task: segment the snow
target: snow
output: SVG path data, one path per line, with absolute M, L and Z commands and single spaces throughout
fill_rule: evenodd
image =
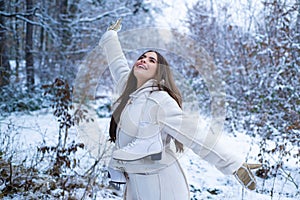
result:
M 213 166 L 201 159 L 190 150 L 187 149 L 180 157 L 180 162 L 187 177 L 191 192 L 191 199 L 229 199 L 233 200 L 250 199 L 260 200 L 271 199 L 290 200 L 299 198 L 299 194 L 296 196 L 297 189 L 284 175 L 265 180 L 257 177 L 257 191 L 249 191 L 245 189 L 235 180 L 234 176 L 225 175 L 220 172 Z M 5 132 L 7 125 L 12 121 L 15 125 L 16 131 L 14 137 L 14 145 L 10 147 L 11 152 L 15 152 L 17 156 L 15 162 L 34 155 L 37 146 L 44 144 L 50 145 L 54 145 L 57 140 L 58 126 L 56 120 L 52 115 L 50 110 L 45 110 L 36 111 L 29 114 L 14 114 L 0 121 L 1 133 Z M 259 137 L 253 138 L 245 134 L 236 132 L 236 137 L 231 136 L 229 140 L 233 140 L 235 145 L 227 146 L 238 153 L 248 154 L 248 163 L 257 163 L 256 155 L 259 153 Z M 108 180 L 103 176 L 104 187 L 97 186 L 98 190 L 90 199 L 118 199 L 122 199 L 122 190 L 117 190 L 107 186 Z M 84 168 L 86 169 L 94 163 L 94 158 L 88 154 L 88 150 L 80 150 L 78 155 L 81 160 L 81 168 L 76 169 L 77 173 L 81 173 Z M 299 173 L 297 174 L 296 166 L 292 163 L 288 167 L 292 176 L 297 184 L 300 185 L 300 177 Z M 104 131 L 104 134 L 108 134 L 107 131 L 109 120 L 108 118 L 99 118 L 97 121 Z M 71 129 L 69 136 L 69 142 L 73 140 L 79 140 L 75 129 Z M 76 198 L 80 199 L 84 193 L 84 188 L 74 191 Z M 3 199 L 23 199 L 21 194 L 17 194 Z M 62 191 L 58 188 L 51 194 L 58 194 Z M 105 165 L 106 160 L 104 158 L 103 163 L 99 163 L 100 168 Z M 270 191 L 274 186 L 274 193 L 272 198 L 270 195 Z M 40 194 L 37 192 L 30 195 L 37 198 Z M 56 198 L 48 195 L 47 199 Z M 0 189 L 3 189 L 3 185 L 0 185 Z M 41 166 L 42 169 L 48 166 Z M 105 171 L 105 167 L 102 169 Z

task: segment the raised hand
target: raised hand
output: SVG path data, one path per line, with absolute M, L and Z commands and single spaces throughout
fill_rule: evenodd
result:
M 256 180 L 252 172 L 250 171 L 261 167 L 261 164 L 251 164 L 243 163 L 243 164 L 235 173 L 234 171 L 234 175 L 239 182 L 246 188 L 250 190 L 255 190 L 256 188 Z
M 116 22 L 110 25 L 107 30 L 112 30 L 117 31 L 117 32 L 121 30 L 122 24 L 121 25 L 122 21 L 122 18 L 119 18 Z

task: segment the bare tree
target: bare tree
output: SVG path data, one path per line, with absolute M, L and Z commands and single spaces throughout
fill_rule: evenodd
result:
M 262 178 L 273 177 L 275 182 L 276 176 L 285 176 L 285 163 L 292 157 L 296 158 L 299 164 L 299 136 L 300 124 L 299 101 L 300 87 L 299 36 L 300 6 L 297 0 L 283 0 L 279 1 L 265 0 L 261 2 L 259 11 L 249 1 L 245 9 L 249 15 L 249 22 L 244 22 L 247 27 L 235 24 L 228 20 L 216 19 L 217 23 L 213 24 L 213 16 L 206 3 L 197 3 L 189 12 L 189 24 L 191 32 L 196 39 L 212 54 L 221 72 L 222 78 L 226 83 L 227 103 L 227 130 L 242 130 L 253 136 L 259 135 L 261 139 L 260 146 L 259 160 L 263 165 L 263 169 L 256 173 Z M 217 7 L 219 15 L 225 16 L 228 8 L 224 2 L 224 6 Z M 275 143 L 275 148 L 271 147 L 267 144 L 270 140 Z M 277 192 L 274 188 L 269 188 L 272 193 Z M 286 146 L 294 147 L 290 149 Z
M 1 1 L 1 29 L 1 82 L 3 82 L 5 76 L 7 81 L 9 80 L 7 72 L 9 71 L 8 59 L 14 60 L 16 64 L 14 70 L 15 80 L 25 77 L 26 85 L 29 88 L 34 87 L 36 83 L 35 77 L 38 77 L 40 81 L 44 82 L 51 81 L 54 77 L 61 76 L 70 76 L 66 79 L 72 80 L 76 74 L 76 63 L 82 59 L 87 52 L 89 52 L 109 24 L 109 22 L 121 17 L 127 22 L 123 27 L 124 30 L 143 24 L 145 22 L 150 23 L 151 13 L 150 5 L 141 0 L 135 1 L 124 1 L 114 0 L 109 2 L 95 1 L 69 0 L 57 1 L 12 0 L 10 1 Z M 25 67 L 19 64 L 21 60 L 25 60 Z M 10 45 L 9 51 L 5 47 L 5 43 Z
M 5 85 L 9 84 L 10 74 L 10 67 L 9 62 L 8 53 L 7 39 L 5 22 L 4 17 L 3 15 L 0 15 L 0 87 Z M 5 9 L 5 2 L 6 1 L 2 0 L 0 2 L 0 11 L 4 11 Z
M 33 48 L 33 26 L 31 23 L 32 20 L 33 22 L 33 0 L 26 0 L 26 9 L 27 13 L 31 13 L 28 16 L 28 20 L 30 20 L 26 22 L 26 41 L 25 50 L 26 70 L 26 83 L 29 90 L 32 90 L 34 86 L 35 81 L 34 74 L 34 67 Z

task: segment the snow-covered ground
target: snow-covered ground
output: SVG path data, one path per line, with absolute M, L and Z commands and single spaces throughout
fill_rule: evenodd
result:
M 248 200 L 264 200 L 268 199 L 281 200 L 289 200 L 300 199 L 300 194 L 296 195 L 297 191 L 296 186 L 283 175 L 276 178 L 272 178 L 265 180 L 257 177 L 258 186 L 256 191 L 250 191 L 243 189 L 241 185 L 237 182 L 233 176 L 225 176 L 214 167 L 208 163 L 202 160 L 190 150 L 186 150 L 180 157 L 180 161 L 185 172 L 190 185 L 191 195 L 191 199 L 222 199 L 239 200 L 243 199 Z M 42 110 L 26 114 L 14 114 L 9 117 L 0 120 L 1 135 L 6 131 L 8 122 L 13 122 L 16 131 L 12 131 L 16 135 L 14 139 L 14 144 L 10 147 L 15 153 L 17 159 L 31 158 L 36 151 L 36 147 L 44 144 L 53 145 L 57 142 L 58 124 L 49 110 Z M 236 145 L 227 147 L 239 153 L 247 153 L 248 163 L 257 162 L 256 156 L 259 150 L 258 146 L 259 138 L 254 139 L 242 133 L 236 133 L 236 137 L 231 137 L 230 140 L 236 141 Z M 118 191 L 104 186 L 92 199 L 123 199 L 120 195 L 123 191 Z M 89 158 L 86 150 L 78 150 L 78 156 L 81 156 L 81 165 L 91 166 L 95 160 Z M 296 165 L 291 164 L 288 168 L 290 173 L 297 185 L 300 185 L 300 175 Z M 96 121 L 106 135 L 107 134 L 108 118 L 100 118 Z M 71 129 L 69 136 L 69 142 L 73 140 L 79 141 L 78 136 L 75 129 Z M 3 198 L 6 199 L 24 199 L 21 194 Z M 77 197 L 79 200 L 83 193 L 83 189 L 75 191 Z M 270 194 L 273 187 L 273 198 Z M 1 191 L 4 186 L 0 184 Z M 98 164 L 102 165 L 103 163 Z

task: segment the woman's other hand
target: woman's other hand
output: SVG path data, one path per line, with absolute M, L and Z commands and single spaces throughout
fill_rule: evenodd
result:
M 243 163 L 243 164 L 237 171 L 233 173 L 237 180 L 245 187 L 250 190 L 255 190 L 256 188 L 256 180 L 252 172 L 250 171 L 252 170 L 260 168 L 263 165 L 259 164 L 251 164 Z

